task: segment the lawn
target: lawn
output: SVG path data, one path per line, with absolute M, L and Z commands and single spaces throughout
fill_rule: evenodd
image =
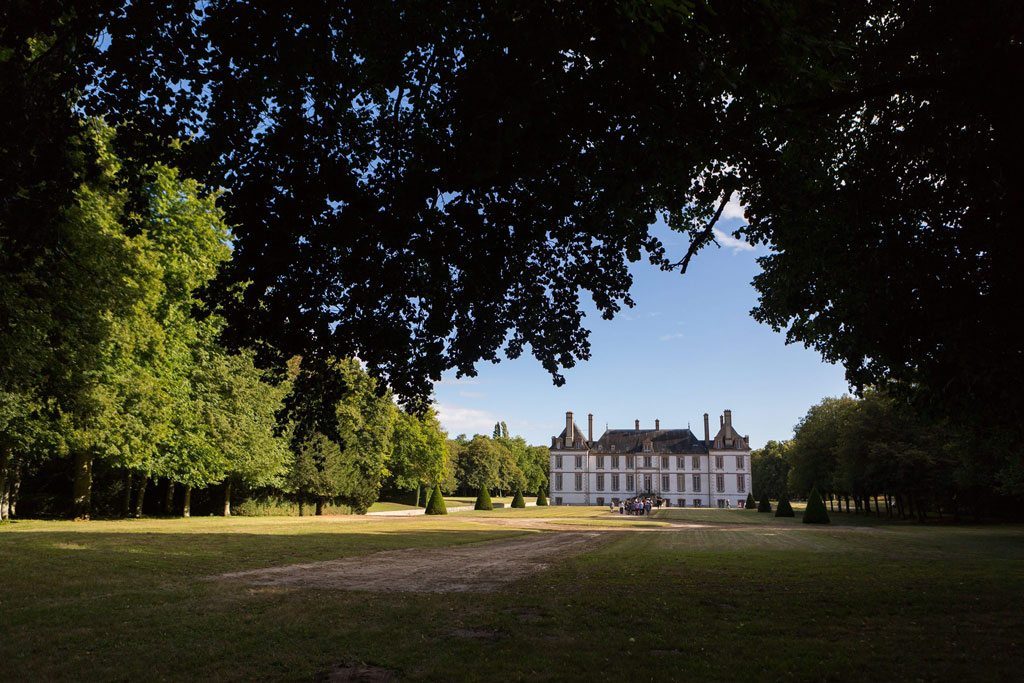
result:
M 1024 526 L 929 526 L 871 523 L 813 527 L 748 511 L 665 510 L 632 529 L 602 508 L 532 508 L 434 517 L 207 518 L 76 523 L 23 521 L 0 527 L 0 659 L 4 680 L 251 679 L 311 680 L 339 663 L 365 662 L 397 671 L 404 680 L 501 680 L 858 679 L 1016 679 L 1024 660 Z M 544 518 L 556 524 L 591 525 L 604 542 L 492 593 L 384 593 L 288 587 L 259 587 L 208 579 L 225 572 L 355 556 L 402 548 L 439 548 L 558 532 L 534 528 Z

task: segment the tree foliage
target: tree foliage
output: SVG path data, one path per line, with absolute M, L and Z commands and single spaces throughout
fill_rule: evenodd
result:
M 769 498 L 780 499 L 784 496 L 787 490 L 787 481 L 790 467 L 786 454 L 790 442 L 769 440 L 762 448 L 751 451 L 751 472 L 754 490 L 758 495 L 767 494 Z
M 427 506 L 425 510 L 425 514 L 430 515 L 446 515 L 447 511 L 445 501 L 441 490 L 440 485 L 435 485 L 432 492 Z
M 807 504 L 802 518 L 802 522 L 808 524 L 826 524 L 830 523 L 830 519 L 821 496 L 816 488 L 812 488 L 807 500 Z
M 788 498 L 784 494 L 781 499 L 779 499 L 774 517 L 793 517 L 796 515 Z
M 486 487 L 485 488 L 481 488 L 474 505 L 474 510 L 493 510 L 493 504 L 489 493 Z

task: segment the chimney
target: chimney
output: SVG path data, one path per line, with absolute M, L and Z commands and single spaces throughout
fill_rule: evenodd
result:
M 749 447 L 749 435 L 745 435 L 743 438 L 744 440 L 744 444 L 748 449 Z
M 724 421 L 724 416 L 722 415 L 720 415 L 720 428 L 724 427 L 725 422 Z
M 640 429 L 640 423 L 639 419 L 636 419 L 635 422 L 635 431 L 639 431 Z
M 565 443 L 565 447 L 570 448 L 574 445 L 574 430 L 573 415 L 572 411 L 567 411 L 566 414 Z
M 660 421 L 659 419 L 655 419 L 655 431 L 660 430 Z
M 593 414 L 588 412 L 588 441 L 593 443 Z
M 558 440 L 556 436 L 552 436 L 551 440 L 552 442 L 551 448 L 556 450 L 558 446 L 557 442 Z
M 728 427 L 732 428 L 732 415 L 731 410 L 727 409 L 724 412 L 724 424 Z
M 708 413 L 704 413 L 704 441 L 706 446 L 710 440 L 709 431 L 709 417 Z

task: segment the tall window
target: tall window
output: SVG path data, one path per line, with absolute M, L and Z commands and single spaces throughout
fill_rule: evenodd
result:
M 742 455 L 736 455 L 736 466 L 738 470 L 744 469 L 745 465 L 745 457 Z
M 661 468 L 664 469 L 668 469 L 669 467 L 669 457 L 667 456 L 662 456 L 661 459 Z
M 716 469 L 724 469 L 724 456 L 720 455 L 715 455 L 715 465 Z
M 556 473 L 555 478 L 555 490 L 560 492 L 563 488 L 563 473 Z
M 644 456 L 643 461 L 643 467 L 648 468 L 652 467 L 652 457 L 650 456 Z
M 596 475 L 596 491 L 604 491 L 604 485 L 605 481 L 604 474 L 602 473 Z
M 724 474 L 716 474 L 716 491 L 719 493 L 723 493 L 725 489 L 725 479 Z
M 618 469 L 619 467 L 620 462 L 619 457 L 618 455 L 614 455 L 612 456 L 611 457 L 611 465 L 612 469 Z
M 618 492 L 620 489 L 620 475 L 614 472 L 611 476 L 611 487 L 612 491 Z
M 693 487 L 692 488 L 693 492 L 699 493 L 701 490 L 701 479 L 699 474 L 693 474 L 692 477 L 692 483 Z
M 692 456 L 692 460 L 691 464 L 693 470 L 700 470 L 700 457 L 695 455 L 696 456 Z
M 634 475 L 630 474 L 626 474 L 626 490 L 631 492 L 634 488 Z
M 681 470 L 685 469 L 685 457 L 681 456 L 676 456 L 676 468 Z
M 582 473 L 575 473 L 575 491 L 582 491 Z
M 556 469 L 562 469 L 563 465 L 563 456 L 561 455 L 556 455 L 555 459 L 556 463 Z
M 596 468 L 599 469 L 603 469 L 604 467 L 604 457 L 603 455 L 600 455 L 596 456 Z
M 649 493 L 652 489 L 652 478 L 650 474 L 646 474 L 643 479 L 644 483 L 644 491 Z
M 580 470 L 583 466 L 583 457 L 582 455 L 579 455 L 575 456 L 575 467 Z
M 685 474 L 677 474 L 677 489 L 680 493 L 685 491 Z
M 628 455 L 626 457 L 626 465 L 627 469 L 634 469 L 635 457 L 636 456 Z
M 661 478 L 661 491 L 666 492 L 670 490 L 670 478 L 668 474 L 663 474 Z
M 737 474 L 737 490 L 740 494 L 746 492 L 745 479 L 745 474 Z

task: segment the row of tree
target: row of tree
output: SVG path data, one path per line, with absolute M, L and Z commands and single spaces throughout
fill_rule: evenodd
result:
M 816 486 L 834 508 L 858 512 L 924 519 L 930 514 L 960 516 L 966 512 L 975 517 L 1013 514 L 1024 492 L 1024 476 L 1013 440 L 997 429 L 982 434 L 947 419 L 938 419 L 902 399 L 902 394 L 868 389 L 861 398 L 827 398 L 811 408 L 795 427 L 793 440 L 781 442 L 772 441 L 752 453 L 752 472 L 756 496 L 781 499 L 789 495 L 804 497 Z

